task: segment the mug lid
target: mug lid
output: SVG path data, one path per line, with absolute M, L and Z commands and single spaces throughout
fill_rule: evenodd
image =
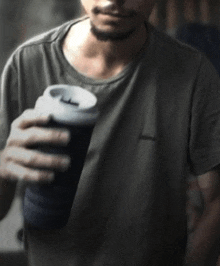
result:
M 42 96 L 38 98 L 37 103 L 36 101 L 35 109 L 39 110 L 42 113 L 46 114 L 50 114 L 53 118 L 55 120 L 59 122 L 70 124 L 79 124 L 83 125 L 94 124 L 98 116 L 97 104 L 97 100 L 96 96 L 92 93 L 80 87 L 76 86 L 72 86 L 64 84 L 57 84 L 59 85 L 54 85 L 47 87 Z

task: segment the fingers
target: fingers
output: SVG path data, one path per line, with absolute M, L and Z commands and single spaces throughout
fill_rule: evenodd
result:
M 8 148 L 4 152 L 1 157 L 1 164 L 0 168 L 1 178 L 13 180 L 21 180 L 29 182 L 51 182 L 54 178 L 54 171 L 66 171 L 70 165 L 70 161 L 69 157 L 65 156 L 49 155 L 32 150 L 27 150 L 23 148 L 13 147 Z
M 10 162 L 4 167 L 1 166 L 0 169 L 1 174 L 1 178 L 5 179 L 14 180 L 20 180 L 28 182 L 38 182 L 47 183 L 53 181 L 54 177 L 54 173 L 53 172 L 40 170 L 30 169 L 21 165 L 17 164 L 13 162 Z
M 66 146 L 70 139 L 70 134 L 67 130 L 63 129 L 58 129 L 42 127 L 42 125 L 46 124 L 50 121 L 50 116 L 42 116 L 38 111 L 31 109 L 27 110 L 19 117 L 12 123 L 11 129 L 9 137 L 7 141 L 7 146 L 21 146 L 25 147 L 38 144 L 44 144 L 44 143 L 48 144 Z
M 66 156 L 62 155 L 46 154 L 30 148 L 41 144 L 61 146 L 66 146 L 70 140 L 70 134 L 67 130 L 42 127 L 42 125 L 48 123 L 50 116 L 43 116 L 34 110 L 27 110 L 18 118 L 12 123 L 10 134 L 1 157 L 0 173 L 0 177 L 8 179 L 20 179 L 32 182 L 48 181 L 52 180 L 55 171 L 66 171 L 70 164 L 70 159 Z
M 29 150 L 22 148 L 17 148 L 12 147 L 8 148 L 4 155 L 4 160 L 9 162 L 13 161 L 14 163 L 22 165 L 31 168 L 35 168 L 52 170 L 65 171 L 70 167 L 70 159 L 68 156 L 60 155 L 51 155 L 43 153 L 33 150 Z
M 17 119 L 16 118 L 12 124 L 12 128 L 15 127 L 22 129 L 24 129 L 33 126 L 40 125 L 44 125 L 48 123 L 50 119 L 50 115 L 43 115 L 37 111 L 33 109 L 28 109 L 24 111 L 21 116 L 20 115 Z
M 16 129 L 12 130 L 7 142 L 7 146 L 21 146 L 26 147 L 35 145 L 40 144 L 49 144 L 61 146 L 65 146 L 69 143 L 70 139 L 70 132 L 64 129 L 54 129 L 39 127 L 31 127 L 29 128 L 24 130 Z

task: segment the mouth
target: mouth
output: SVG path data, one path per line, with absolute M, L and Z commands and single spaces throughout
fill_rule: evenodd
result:
M 133 14 L 127 14 L 119 12 L 99 12 L 98 16 L 103 17 L 103 19 L 107 19 L 108 20 L 117 22 L 117 21 L 119 22 L 131 20 L 134 16 Z
M 118 12 L 101 12 L 98 14 L 103 15 L 119 18 L 130 18 L 134 16 L 130 14 L 125 14 Z
M 94 14 L 97 15 L 104 15 L 112 17 L 121 18 L 131 18 L 135 16 L 137 14 L 133 11 L 126 11 L 120 10 L 113 5 L 108 5 L 110 6 L 100 7 L 95 7 L 93 10 Z

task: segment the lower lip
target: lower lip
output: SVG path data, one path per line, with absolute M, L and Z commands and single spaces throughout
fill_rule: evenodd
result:
M 118 20 L 116 21 L 121 20 L 126 20 L 132 18 L 129 16 L 120 16 L 108 14 L 102 14 L 100 13 L 99 15 L 104 18 L 108 18 L 112 20 Z

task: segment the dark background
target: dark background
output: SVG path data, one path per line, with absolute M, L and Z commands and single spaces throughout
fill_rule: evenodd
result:
M 0 71 L 1 71 L 8 57 L 13 50 L 21 43 L 33 36 L 37 34 L 45 31 L 73 18 L 80 16 L 81 12 L 80 4 L 80 0 L 21 0 L 22 1 L 14 0 L 0 0 Z

